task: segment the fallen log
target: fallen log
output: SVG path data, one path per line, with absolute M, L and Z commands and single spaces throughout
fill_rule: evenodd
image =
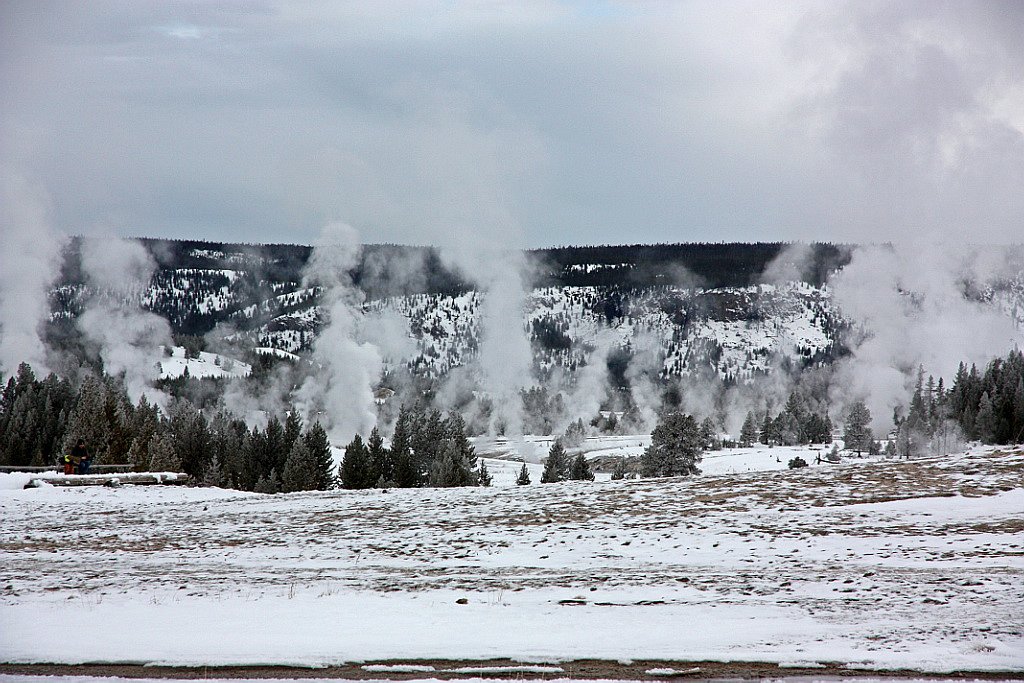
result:
M 45 484 L 53 486 L 98 486 L 117 487 L 123 485 L 180 485 L 187 484 L 190 479 L 188 475 L 183 473 L 126 473 L 114 475 L 99 474 L 93 475 L 46 475 L 32 478 L 23 488 L 38 488 Z

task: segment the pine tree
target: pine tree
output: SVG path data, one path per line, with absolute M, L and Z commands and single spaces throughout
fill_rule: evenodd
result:
M 700 425 L 700 436 L 704 450 L 716 450 L 717 437 L 716 435 L 717 431 L 714 422 L 711 417 L 706 417 Z
M 478 479 L 478 485 L 482 487 L 488 487 L 492 486 L 493 481 L 484 461 L 480 460 Z
M 477 456 L 474 448 L 469 440 L 466 430 L 466 425 L 464 419 L 460 413 L 452 411 L 449 416 L 444 426 L 444 430 L 446 437 L 455 443 L 470 470 L 474 470 L 477 465 Z
M 175 450 L 173 440 L 169 435 L 163 434 L 159 434 L 152 437 L 147 449 L 151 459 L 149 466 L 149 470 L 155 472 L 174 472 L 176 473 L 181 471 L 181 464 Z
M 303 429 L 302 419 L 294 408 L 287 413 L 284 426 L 283 439 L 283 449 L 287 451 L 290 457 L 291 450 L 296 440 L 301 436 Z
M 243 436 L 240 481 L 240 485 L 243 490 L 254 490 L 259 480 L 268 478 L 272 467 L 267 450 L 266 433 L 254 427 Z
M 774 421 L 771 416 L 770 411 L 766 410 L 760 433 L 760 440 L 763 445 L 774 445 L 777 441 L 775 434 L 775 428 Z
M 568 479 L 576 481 L 593 481 L 595 476 L 582 452 L 577 454 L 570 463 Z
M 214 456 L 211 460 L 209 465 L 204 473 L 201 483 L 202 487 L 223 487 L 224 479 L 219 457 Z
M 177 456 L 181 464 L 182 471 L 197 479 L 201 479 L 209 463 L 210 454 L 209 435 L 205 418 L 188 401 L 180 400 L 173 407 L 169 426 Z
M 409 433 L 412 452 L 412 461 L 415 467 L 417 483 L 423 482 L 439 452 L 440 447 L 446 436 L 446 422 L 439 411 L 435 409 L 428 411 L 416 404 L 410 413 L 410 429 Z
M 585 428 L 581 418 L 568 425 L 561 440 L 569 447 L 573 447 L 581 445 L 585 438 Z
M 565 480 L 569 474 L 569 465 L 567 455 L 560 439 L 556 439 L 550 448 L 541 479 L 541 483 L 555 483 Z
M 68 453 L 79 439 L 83 440 L 93 459 L 94 464 L 102 463 L 107 450 L 108 424 L 105 412 L 106 394 L 106 386 L 97 378 L 90 375 L 83 380 L 75 401 L 75 406 L 70 416 L 63 446 L 62 453 Z
M 253 490 L 258 493 L 269 494 L 275 494 L 281 492 L 281 482 L 276 469 L 272 469 L 269 474 L 260 478 L 257 482 Z
M 989 394 L 986 390 L 982 395 L 978 405 L 977 415 L 975 423 L 975 427 L 978 439 L 986 444 L 994 443 L 995 439 L 997 425 L 997 421 L 992 402 L 990 398 Z
M 524 462 L 517 477 L 516 482 L 517 485 L 527 485 L 531 484 L 530 474 L 527 467 Z
M 290 492 L 312 490 L 317 489 L 318 483 L 317 465 L 311 453 L 303 440 L 297 438 L 286 461 L 282 476 L 282 492 Z
M 753 411 L 748 411 L 741 429 L 740 438 L 740 445 L 744 447 L 749 447 L 754 443 L 757 438 L 757 426 Z
M 418 486 L 421 480 L 414 461 L 411 446 L 412 415 L 410 410 L 403 406 L 400 410 L 395 426 L 390 452 L 394 470 L 394 481 L 396 486 L 403 487 L 413 487 Z
M 309 428 L 303 438 L 306 447 L 314 464 L 315 482 L 314 489 L 319 490 L 328 490 L 334 487 L 335 483 L 333 457 L 326 431 L 319 422 L 315 422 Z
M 358 433 L 347 446 L 339 470 L 339 478 L 342 488 L 349 489 L 359 489 L 368 488 L 376 482 L 368 482 L 369 468 L 369 459 L 367 449 Z
M 451 487 L 474 485 L 473 474 L 468 465 L 468 461 L 459 445 L 453 439 L 446 439 L 441 445 L 431 467 L 428 477 L 428 485 L 435 487 Z
M 369 477 L 373 482 L 374 486 L 384 488 L 392 483 L 394 476 L 394 468 L 390 451 L 383 446 L 383 439 L 375 426 L 367 442 L 369 465 Z
M 1024 437 L 1024 377 L 1020 377 L 1017 382 L 1012 403 L 1011 435 L 1010 442 L 1019 444 Z
M 640 459 L 642 475 L 649 477 L 660 477 L 699 474 L 698 465 L 703 451 L 700 428 L 692 416 L 679 413 L 670 413 L 661 419 L 652 434 L 652 443 L 644 452 Z
M 626 460 L 623 456 L 616 460 L 611 476 L 611 480 L 624 480 L 627 474 Z
M 150 455 L 147 448 L 149 441 L 140 437 L 133 438 L 128 455 L 128 461 L 132 466 L 133 470 L 139 472 L 148 471 L 150 462 Z
M 871 416 L 866 404 L 862 401 L 855 401 L 849 408 L 847 412 L 843 441 L 846 449 L 856 451 L 859 456 L 864 451 L 869 451 L 873 440 L 873 435 L 870 428 Z
M 270 469 L 275 469 L 280 473 L 283 469 L 284 463 L 289 453 L 286 449 L 284 428 L 276 416 L 272 416 L 269 420 L 265 429 L 265 456 Z

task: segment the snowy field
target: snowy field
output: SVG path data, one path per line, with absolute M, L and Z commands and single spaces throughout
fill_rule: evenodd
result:
M 832 449 L 832 445 L 788 446 L 767 447 L 759 444 L 748 448 L 732 448 L 705 452 L 699 466 L 704 475 L 720 475 L 788 469 L 788 462 L 797 455 L 813 466 L 817 455 L 823 459 Z M 525 462 L 531 474 L 532 483 L 538 483 L 549 450 L 557 436 L 528 436 L 517 439 L 479 437 L 471 439 L 478 453 L 487 460 L 487 466 L 494 475 L 494 468 L 513 473 L 509 477 L 495 477 L 495 486 L 514 485 L 520 467 Z M 580 446 L 567 448 L 570 457 L 582 451 L 589 460 L 605 457 L 638 457 L 651 443 L 651 434 L 587 437 Z M 859 458 L 851 453 L 842 453 L 843 459 L 854 462 L 866 460 L 867 456 Z M 497 465 L 492 460 L 512 462 Z M 603 478 L 598 472 L 597 479 Z M 610 478 L 606 473 L 604 479 Z
M 1024 450 L 986 450 L 938 459 L 879 461 L 676 479 L 496 487 L 489 489 L 329 492 L 267 496 L 212 489 L 157 487 L 20 489 L 16 474 L 0 480 L 0 662 L 103 662 L 193 665 L 276 664 L 315 666 L 364 661 L 507 658 L 549 665 L 574 659 L 772 662 L 803 666 L 827 663 L 864 669 L 1024 671 Z M 776 453 L 749 449 L 723 470 L 776 459 Z M 519 463 L 492 461 L 496 471 Z
M 187 370 L 190 377 L 195 378 L 221 378 L 232 377 L 236 378 L 249 376 L 251 372 L 251 366 L 243 362 L 213 353 L 207 352 L 200 352 L 196 358 L 187 358 L 185 347 L 173 346 L 169 355 L 161 356 L 158 361 L 160 379 L 175 379 L 183 376 Z

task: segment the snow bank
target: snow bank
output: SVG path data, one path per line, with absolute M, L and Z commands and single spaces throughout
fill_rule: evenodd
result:
M 34 478 L 38 478 L 40 474 L 32 473 L 25 473 L 18 472 L 14 473 L 0 473 L 0 491 L 15 490 L 21 490 Z

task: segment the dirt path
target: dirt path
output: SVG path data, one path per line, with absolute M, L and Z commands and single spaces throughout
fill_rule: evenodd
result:
M 777 679 L 812 676 L 816 678 L 884 678 L 926 680 L 1024 680 L 1024 671 L 1008 672 L 967 671 L 948 673 L 930 673 L 906 670 L 870 671 L 845 668 L 842 664 L 832 663 L 816 667 L 781 667 L 772 663 L 640 660 L 627 663 L 605 660 L 577 660 L 545 665 L 505 660 L 389 660 L 320 668 L 277 666 L 181 667 L 148 666 L 139 664 L 0 664 L 0 675 L 79 676 L 160 679 L 312 679 L 386 680 L 495 678 L 522 680 L 572 679 L 641 680 Z M 433 671 L 365 670 L 371 665 L 382 667 L 433 667 Z M 656 675 L 647 672 L 653 669 L 675 670 Z M 541 666 L 562 671 L 530 671 Z

